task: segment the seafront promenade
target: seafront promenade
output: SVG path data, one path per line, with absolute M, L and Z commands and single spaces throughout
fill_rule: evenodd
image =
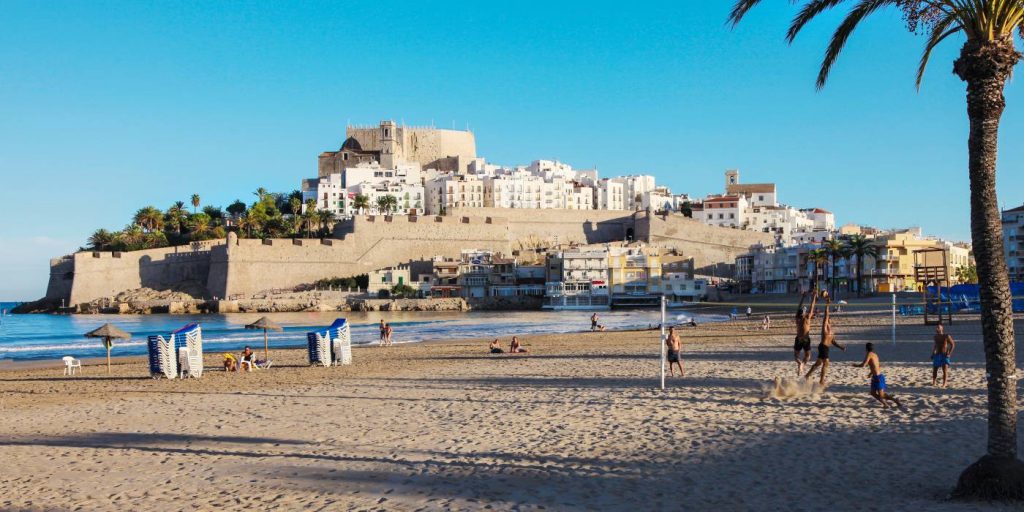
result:
M 705 325 L 683 331 L 686 377 L 669 379 L 667 391 L 657 390 L 659 336 L 653 331 L 560 334 L 524 338 L 530 355 L 488 355 L 485 339 L 356 349 L 353 366 L 309 369 L 302 350 L 275 350 L 272 370 L 245 374 L 217 372 L 219 354 L 208 353 L 203 379 L 183 381 L 151 380 L 142 358 L 120 360 L 110 377 L 87 367 L 84 377 L 65 378 L 55 369 L 0 370 L 0 457 L 7 462 L 0 478 L 0 509 L 154 510 L 193 507 L 224 510 L 263 509 L 361 510 L 478 509 L 559 510 L 714 509 L 861 510 L 875 506 L 893 510 L 1011 510 L 1007 507 L 944 502 L 960 470 L 984 450 L 985 408 L 983 357 L 978 319 L 966 315 L 949 329 L 958 342 L 949 389 L 930 387 L 930 329 L 917 318 L 900 319 L 898 344 L 890 346 L 886 316 L 842 313 L 835 320 L 847 352 L 834 351 L 830 385 L 823 395 L 774 398 L 770 392 L 774 378 L 793 376 L 791 323 L 780 321 L 768 333 L 757 330 L 760 318 Z M 893 392 L 907 403 L 906 412 L 881 410 L 868 395 L 867 370 L 850 367 L 862 358 L 865 341 L 875 341 Z M 512 331 L 500 336 L 506 348 Z

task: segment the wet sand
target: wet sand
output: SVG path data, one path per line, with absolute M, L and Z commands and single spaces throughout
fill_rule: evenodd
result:
M 0 509 L 9 510 L 266 510 L 416 510 L 493 508 L 499 510 L 821 509 L 1013 509 L 1010 505 L 964 504 L 944 500 L 962 469 L 985 450 L 985 405 L 983 355 L 977 318 L 950 327 L 958 343 L 950 387 L 930 387 L 930 329 L 915 319 L 900 319 L 898 344 L 890 346 L 888 316 L 844 313 L 836 318 L 841 342 L 850 344 L 847 352 L 834 349 L 830 385 L 821 396 L 765 398 L 775 377 L 793 377 L 791 319 L 776 317 L 772 331 L 759 331 L 760 318 L 683 329 L 686 378 L 669 378 L 667 391 L 658 390 L 658 332 L 612 332 L 541 336 L 524 339 L 530 355 L 488 355 L 485 339 L 355 349 L 353 366 L 310 369 L 301 350 L 272 350 L 274 369 L 242 374 L 219 372 L 219 354 L 207 354 L 207 370 L 201 380 L 150 380 L 143 357 L 118 359 L 109 378 L 102 366 L 88 366 L 81 377 L 64 378 L 59 368 L 16 368 L 0 372 Z M 850 366 L 862 359 L 864 341 L 875 341 L 892 391 L 907 403 L 907 412 L 883 410 L 868 396 L 867 370 Z

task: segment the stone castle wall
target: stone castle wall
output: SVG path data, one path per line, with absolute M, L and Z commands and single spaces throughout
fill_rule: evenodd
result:
M 205 283 L 207 296 L 222 298 L 247 297 L 266 290 L 289 289 L 321 279 L 357 275 L 379 268 L 436 256 L 457 257 L 462 249 L 487 249 L 508 254 L 533 242 L 547 247 L 553 242 L 605 243 L 631 238 L 664 247 L 672 247 L 694 257 L 698 270 L 716 265 L 717 276 L 725 274 L 737 255 L 744 253 L 751 244 L 771 242 L 771 235 L 709 226 L 680 216 L 651 216 L 643 212 L 575 210 L 489 209 L 455 209 L 446 217 L 359 217 L 346 224 L 335 238 L 322 240 L 296 239 L 251 240 L 229 235 L 228 240 L 126 253 L 102 253 L 84 252 L 51 261 L 51 275 L 47 293 L 48 299 L 62 299 L 73 305 L 143 287 L 160 290 L 171 289 L 186 283 Z
M 47 292 L 47 299 L 64 300 L 70 305 L 86 302 L 99 298 L 113 296 L 123 291 L 146 287 L 160 290 L 171 289 L 186 283 L 196 283 L 201 286 L 208 282 L 211 248 L 224 245 L 224 241 L 209 241 L 189 245 L 128 252 L 79 252 L 67 258 L 51 260 L 51 272 Z

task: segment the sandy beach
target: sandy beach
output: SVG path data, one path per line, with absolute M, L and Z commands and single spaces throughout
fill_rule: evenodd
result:
M 487 355 L 485 339 L 355 349 L 354 365 L 337 368 L 307 368 L 302 350 L 272 350 L 273 369 L 240 375 L 219 371 L 219 354 L 207 354 L 207 371 L 201 380 L 151 380 L 142 358 L 118 359 L 110 377 L 103 367 L 88 366 L 81 377 L 63 378 L 60 368 L 16 367 L 0 372 L 0 510 L 481 510 L 700 510 L 811 510 L 1012 509 L 1011 505 L 958 503 L 945 500 L 960 471 L 985 451 L 983 356 L 978 319 L 968 317 L 948 329 L 958 342 L 949 389 L 930 387 L 930 336 L 933 330 L 916 319 L 900 319 L 898 344 L 890 345 L 888 316 L 841 314 L 836 319 L 840 342 L 849 344 L 848 352 L 834 351 L 830 385 L 822 395 L 779 399 L 765 396 L 775 377 L 793 377 L 791 319 L 779 317 L 769 332 L 755 330 L 760 318 L 683 329 L 686 377 L 669 379 L 667 391 L 658 390 L 658 333 L 614 332 L 541 336 L 524 339 L 530 355 Z M 868 396 L 867 370 L 850 366 L 863 358 L 865 341 L 875 341 L 892 392 L 906 402 L 906 412 L 883 410 Z

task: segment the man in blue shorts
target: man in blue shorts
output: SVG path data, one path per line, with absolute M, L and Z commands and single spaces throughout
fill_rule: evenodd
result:
M 947 387 L 948 372 L 951 356 L 955 347 L 955 342 L 951 336 L 944 333 L 944 326 L 940 323 L 936 328 L 936 333 L 933 339 L 933 348 L 931 357 L 933 366 L 932 385 L 936 385 L 938 369 L 942 368 L 942 387 Z
M 872 343 L 865 344 L 866 356 L 862 363 L 853 366 L 862 368 L 866 366 L 869 368 L 871 380 L 870 389 L 870 395 L 880 402 L 884 408 L 889 409 L 888 401 L 895 403 L 897 407 L 902 408 L 901 403 L 892 395 L 887 392 L 887 387 L 885 375 L 880 372 L 880 361 L 873 349 L 874 348 Z

